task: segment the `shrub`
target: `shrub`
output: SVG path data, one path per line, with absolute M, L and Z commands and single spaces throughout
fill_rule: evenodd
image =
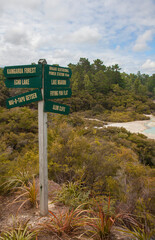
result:
M 11 229 L 7 230 L 2 232 L 0 236 L 0 240 L 35 240 L 37 235 L 37 231 L 33 230 L 30 229 L 30 225 L 29 227 L 28 220 L 26 223 L 22 223 L 18 221 L 17 221 Z
M 76 209 L 68 210 L 67 210 L 64 212 L 60 212 L 58 213 L 60 214 L 56 215 L 51 211 L 49 211 L 49 217 L 47 221 L 41 224 L 42 231 L 43 230 L 47 230 L 59 236 L 62 236 L 66 234 L 68 235 L 73 234 L 79 233 L 83 228 L 84 224 L 83 216 L 84 210 L 81 210 L 80 207 L 82 206 L 78 206 Z
M 79 206 L 80 204 L 89 202 L 89 199 L 90 191 L 89 191 L 84 187 L 83 187 L 81 183 L 75 182 L 76 183 L 70 182 L 67 184 L 63 184 L 62 188 L 58 193 L 56 199 L 57 201 L 61 202 L 66 205 L 70 207 L 71 208 L 75 208 Z

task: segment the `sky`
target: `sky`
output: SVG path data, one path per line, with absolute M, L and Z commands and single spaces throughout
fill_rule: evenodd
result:
M 0 0 L 0 66 L 27 65 L 33 63 L 38 63 L 38 59 L 45 59 L 49 65 L 56 64 L 65 67 L 70 63 L 77 64 L 80 58 L 87 58 L 92 64 L 94 60 L 99 59 L 107 66 L 118 64 L 122 72 L 135 73 L 139 72 L 151 75 L 155 73 L 155 0 Z

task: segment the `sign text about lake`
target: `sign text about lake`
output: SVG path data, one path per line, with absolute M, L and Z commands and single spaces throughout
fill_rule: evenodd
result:
M 70 80 L 68 79 L 58 79 L 60 78 L 56 79 L 52 77 L 51 79 L 50 77 L 46 80 L 45 84 L 45 88 L 52 87 L 53 89 L 56 88 L 61 87 L 65 87 L 65 88 L 70 86 Z
M 41 101 L 42 99 L 42 97 L 41 90 L 37 89 L 36 90 L 24 93 L 8 99 L 7 100 L 6 104 L 9 109 L 11 108 L 23 106 L 30 103 L 37 101 Z
M 42 88 L 42 77 L 41 75 L 36 77 L 19 78 L 14 78 L 16 79 L 10 78 L 11 79 L 6 79 L 5 84 L 7 88 Z

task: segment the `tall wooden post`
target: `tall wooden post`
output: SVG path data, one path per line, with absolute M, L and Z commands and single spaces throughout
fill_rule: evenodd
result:
M 38 64 L 42 64 L 42 90 L 43 101 L 38 102 L 38 114 L 39 142 L 39 171 L 40 191 L 40 213 L 43 217 L 44 216 L 48 214 L 48 172 L 47 153 L 47 113 L 44 112 L 44 67 L 47 63 L 45 59 L 40 59 L 38 62 Z

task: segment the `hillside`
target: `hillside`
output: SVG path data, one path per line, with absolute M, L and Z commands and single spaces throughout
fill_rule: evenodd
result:
M 79 64 L 68 64 L 72 71 L 71 86 L 73 93 L 72 99 L 62 100 L 71 106 L 71 115 L 65 116 L 48 113 L 48 179 L 60 185 L 58 193 L 51 200 L 53 203 L 62 204 L 68 209 L 75 209 L 81 204 L 85 203 L 84 208 L 94 211 L 89 217 L 94 216 L 102 222 L 103 218 L 107 224 L 108 228 L 107 233 L 104 227 L 102 228 L 103 234 L 102 238 L 97 235 L 93 239 L 116 239 L 110 235 L 111 227 L 125 227 L 131 231 L 137 230 L 144 234 L 153 236 L 154 196 L 153 191 L 154 187 L 155 141 L 148 138 L 142 134 L 131 133 L 123 128 L 103 127 L 106 122 L 125 122 L 133 120 L 142 120 L 148 118 L 143 114 L 154 114 L 155 110 L 154 96 L 155 80 L 155 75 L 151 76 L 138 74 L 138 75 L 121 73 L 118 65 L 106 68 L 100 60 L 96 60 L 91 65 L 87 59 L 80 59 Z M 5 100 L 9 97 L 20 93 L 22 90 L 6 89 L 4 82 L 4 77 L 1 71 L 0 88 L 0 185 L 1 200 L 7 198 L 13 202 L 13 197 L 17 189 L 22 191 L 18 192 L 17 196 L 23 193 L 24 187 L 30 188 L 38 178 L 39 173 L 38 166 L 39 162 L 38 145 L 38 117 L 37 104 L 32 104 L 26 107 L 16 108 L 9 110 L 5 109 Z M 62 231 L 60 235 L 51 228 L 51 232 L 56 235 L 59 239 L 80 239 L 82 233 L 79 231 L 76 237 Z M 96 121 L 88 121 L 86 117 L 97 118 L 105 122 Z M 38 194 L 33 206 L 38 205 Z M 90 233 L 85 235 L 85 239 L 90 239 Z M 118 214 L 122 216 L 119 220 L 115 221 Z M 30 209 L 31 205 L 27 204 L 25 209 Z M 9 211 L 7 204 L 5 204 L 7 211 Z M 57 213 L 57 217 L 62 215 Z M 97 209 L 98 204 L 101 208 Z M 102 129 L 96 127 L 102 126 Z M 3 203 L 0 208 L 3 209 Z

